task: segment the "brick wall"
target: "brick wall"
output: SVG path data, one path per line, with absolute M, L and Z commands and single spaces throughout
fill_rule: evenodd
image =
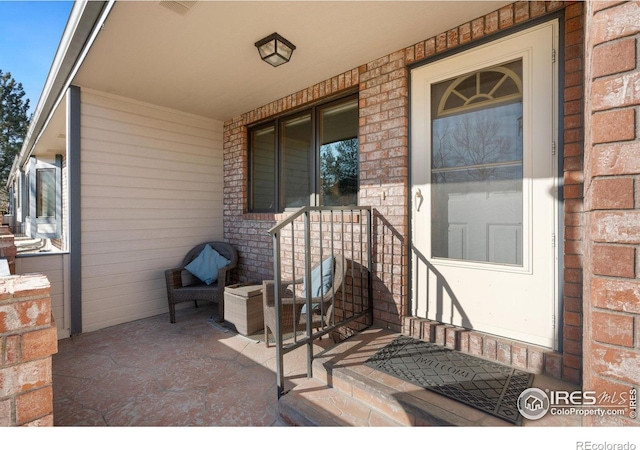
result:
M 321 100 L 350 92 L 358 85 L 359 69 L 353 69 L 332 78 L 246 113 L 225 123 L 223 137 L 224 159 L 223 165 L 224 175 L 224 236 L 226 241 L 234 245 L 238 251 L 238 281 L 245 282 L 273 278 L 272 243 L 268 230 L 286 216 L 282 214 L 264 213 L 247 213 L 248 157 L 248 136 L 247 129 L 249 125 L 304 106 L 308 106 Z
M 407 239 L 409 235 L 408 205 L 409 193 L 409 72 L 407 68 L 406 53 L 404 49 L 373 61 L 360 68 L 360 126 L 359 130 L 360 148 L 360 204 L 373 206 L 376 213 L 374 217 L 374 246 L 376 258 L 373 262 L 374 278 L 373 288 L 374 306 L 374 323 L 385 328 L 400 331 L 403 318 L 408 315 L 408 274 L 409 256 Z
M 562 345 L 563 352 L 562 369 L 562 377 L 575 383 L 580 383 L 582 376 L 582 265 L 583 201 L 582 197 L 584 160 L 583 150 L 584 142 L 583 124 L 584 60 L 584 4 L 580 2 L 568 4 L 565 10 L 564 62 L 564 133 L 563 137 L 564 175 L 563 186 L 564 208 L 564 260 L 562 298 L 563 302 Z
M 614 2 L 587 2 L 585 130 L 589 130 L 585 137 L 585 182 L 584 295 L 585 315 L 584 352 L 584 389 L 612 393 L 628 393 L 629 389 L 640 385 L 640 234 L 640 137 L 638 121 L 640 114 L 640 68 L 638 64 L 640 25 L 640 4 L 636 2 Z M 631 420 L 627 417 L 586 418 L 589 425 L 640 425 L 639 420 Z
M 409 234 L 409 65 L 446 52 L 565 8 L 564 91 L 564 145 L 565 246 L 564 265 L 563 358 L 551 357 L 548 364 L 553 375 L 578 383 L 581 377 L 582 333 L 582 262 L 581 247 L 582 225 L 583 141 L 583 3 L 545 2 L 521 2 L 515 3 L 375 60 L 226 122 L 224 127 L 225 221 L 225 239 L 239 248 L 240 281 L 260 280 L 272 277 L 271 244 L 267 231 L 277 222 L 278 214 L 247 214 L 247 125 L 356 89 L 359 93 L 360 182 L 359 203 L 374 207 L 374 319 L 376 325 L 402 332 L 408 315 L 409 283 L 409 255 L 407 238 Z M 540 366 L 538 348 L 530 351 L 536 366 Z
M 51 355 L 57 353 L 57 332 L 51 309 L 50 292 L 50 285 L 46 277 L 42 275 L 9 276 L 0 280 L 0 426 L 53 426 L 53 400 Z

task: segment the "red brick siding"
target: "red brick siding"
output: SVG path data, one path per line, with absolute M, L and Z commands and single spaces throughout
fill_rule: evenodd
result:
M 224 226 L 225 240 L 237 247 L 239 257 L 238 270 L 238 282 L 259 281 L 273 277 L 272 244 L 268 230 L 276 224 L 280 217 L 274 214 L 248 213 L 247 195 L 248 173 L 248 126 L 255 123 L 304 106 L 308 106 L 324 98 L 334 97 L 358 86 L 359 69 L 353 69 L 313 86 L 248 112 L 225 123 L 223 137 L 224 159 L 223 165 L 224 175 Z
M 57 331 L 52 319 L 50 299 L 50 286 L 47 278 L 41 275 L 26 275 L 3 278 L 0 282 L 0 426 L 53 426 L 52 370 L 51 355 L 57 353 Z
M 377 325 L 397 331 L 401 331 L 401 320 L 407 313 L 408 255 L 406 237 L 409 231 L 407 198 L 409 190 L 408 181 L 409 168 L 408 143 L 409 115 L 408 70 L 406 66 L 406 52 L 401 50 L 371 62 L 361 68 L 360 77 L 360 197 L 360 204 L 373 206 L 376 211 L 374 219 L 374 246 L 376 258 L 374 262 L 374 320 Z
M 585 181 L 584 302 L 585 308 L 584 359 L 584 389 L 602 392 L 627 392 L 631 388 L 640 384 L 640 352 L 638 339 L 640 319 L 640 284 L 637 258 L 640 254 L 640 200 L 638 186 L 640 179 L 640 139 L 638 133 L 638 112 L 640 108 L 640 69 L 637 56 L 640 27 L 640 4 L 636 2 L 587 2 L 586 13 L 588 24 L 586 31 L 587 66 L 586 71 L 585 130 L 589 130 L 585 137 Z M 637 420 L 617 416 L 586 419 L 588 425 L 638 425 Z
M 592 76 L 597 78 L 635 69 L 636 59 L 636 40 L 632 37 L 627 38 L 600 45 L 593 49 Z
M 583 93 L 584 89 L 583 76 L 584 58 L 583 54 L 584 38 L 584 14 L 582 1 L 568 4 L 565 9 L 564 72 L 564 146 L 563 150 L 564 160 L 564 272 L 569 274 L 564 280 L 562 304 L 564 317 L 562 341 L 563 357 L 562 377 L 575 383 L 579 383 L 581 379 L 582 341 L 582 277 L 574 275 L 582 271 L 582 229 L 583 153 Z
M 271 243 L 266 231 L 277 222 L 274 214 L 248 214 L 246 193 L 247 179 L 247 126 L 257 122 L 341 93 L 357 86 L 359 93 L 360 123 L 360 204 L 374 206 L 374 319 L 376 325 L 402 332 L 408 312 L 409 251 L 406 238 L 409 234 L 409 155 L 408 151 L 409 133 L 409 65 L 556 11 L 565 7 L 565 72 L 564 135 L 565 231 L 566 240 L 564 302 L 565 311 L 580 319 L 582 315 L 582 267 L 583 115 L 583 4 L 558 2 L 536 2 L 520 1 L 385 56 L 226 122 L 224 131 L 225 215 L 225 239 L 238 247 L 240 259 L 240 281 L 265 279 L 272 275 Z M 571 364 L 562 367 L 559 357 L 550 355 L 543 358 L 537 348 L 525 349 L 523 365 L 549 366 L 550 372 L 576 382 L 580 380 L 580 367 L 582 330 L 581 320 L 565 325 L 564 342 L 565 353 L 571 354 Z M 505 345 L 493 352 L 506 360 Z M 511 350 L 512 360 L 519 361 L 519 348 Z

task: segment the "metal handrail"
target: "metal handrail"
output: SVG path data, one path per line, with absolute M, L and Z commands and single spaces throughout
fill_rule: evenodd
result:
M 306 206 L 299 209 L 269 230 L 273 240 L 274 289 L 276 324 L 275 337 L 278 399 L 284 394 L 284 355 L 304 345 L 307 345 L 307 377 L 312 378 L 313 347 L 314 341 L 347 325 L 366 317 L 368 327 L 373 323 L 372 266 L 372 207 L 316 207 Z M 283 312 L 281 286 L 282 278 L 282 233 L 291 232 L 291 247 L 290 251 L 292 279 L 296 279 L 296 256 L 300 250 L 296 243 L 301 234 L 303 238 L 304 278 L 306 286 L 311 286 L 311 273 L 312 249 L 318 252 L 321 264 L 324 259 L 323 251 L 327 249 L 332 256 L 339 251 L 343 256 L 350 255 L 351 269 L 350 273 L 352 283 L 350 293 L 351 299 L 350 308 L 346 308 L 346 275 L 341 287 L 342 299 L 338 298 L 333 290 L 331 317 L 327 325 L 323 319 L 317 332 L 313 331 L 311 318 L 313 306 L 311 302 L 311 289 L 306 289 L 304 301 L 307 316 L 306 325 L 306 336 L 299 339 L 297 335 L 299 318 L 296 309 L 296 293 L 293 294 L 293 342 L 283 346 L 282 316 Z M 360 281 L 359 286 L 359 296 L 360 306 L 356 304 L 356 290 L 354 284 L 355 264 L 359 264 Z M 311 234 L 312 223 L 311 213 L 319 213 L 317 221 L 318 235 L 314 240 Z M 329 239 L 324 238 L 324 218 L 328 213 L 329 219 Z M 336 303 L 339 299 L 342 307 L 340 321 L 336 322 Z M 339 239 L 336 239 L 335 224 L 338 216 L 342 229 L 339 233 Z M 350 230 L 345 231 L 345 215 L 350 212 Z M 320 312 L 322 319 L 325 315 L 324 302 L 320 302 Z M 295 224 L 302 221 L 302 229 L 296 229 Z M 356 237 L 360 245 L 359 251 L 355 247 Z M 349 243 L 345 243 L 345 236 L 350 239 Z M 312 240 L 317 242 L 317 246 L 312 246 Z M 357 222 L 359 230 L 354 230 Z M 361 218 L 354 222 L 356 216 Z M 348 263 L 344 268 L 346 274 Z M 366 266 L 366 274 L 362 272 Z M 340 244 L 339 250 L 336 244 Z

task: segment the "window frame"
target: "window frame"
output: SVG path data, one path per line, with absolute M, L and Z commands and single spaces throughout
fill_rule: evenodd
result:
M 279 172 L 278 168 L 280 164 L 279 157 L 277 149 L 279 148 L 278 129 L 279 124 L 275 121 L 270 121 L 252 128 L 248 130 L 248 160 L 247 183 L 247 210 L 250 212 L 256 212 L 260 213 L 265 212 L 273 212 L 277 210 L 278 204 L 276 192 L 278 191 L 279 181 Z M 253 187 L 252 178 L 254 157 L 253 154 L 253 142 L 252 138 L 254 133 L 269 128 L 273 128 L 274 138 L 274 145 L 273 149 L 274 159 L 274 166 L 275 174 L 274 178 L 273 195 L 276 201 L 274 203 L 274 208 L 267 209 L 261 208 L 252 209 L 253 195 Z
M 297 207 L 284 207 L 285 197 L 285 187 L 283 183 L 283 171 L 282 126 L 288 121 L 308 114 L 311 118 L 311 132 L 310 141 L 313 148 L 309 160 L 309 206 L 319 206 L 321 194 L 320 180 L 321 176 L 320 171 L 320 111 L 345 103 L 355 101 L 358 105 L 359 93 L 355 92 L 341 97 L 318 103 L 260 123 L 248 128 L 248 144 L 247 149 L 248 157 L 246 210 L 250 213 L 280 213 Z M 273 189 L 274 207 L 266 209 L 253 207 L 253 140 L 254 132 L 273 127 L 275 135 L 274 140 L 275 184 Z M 360 173 L 359 166 L 360 162 L 358 157 L 358 193 L 360 186 Z M 359 129 L 358 122 L 356 136 L 360 144 Z M 356 207 L 359 203 L 359 195 L 356 195 Z M 360 151 L 358 146 L 358 156 Z
M 56 197 L 59 195 L 56 183 L 56 167 L 36 167 L 36 197 L 35 201 L 36 205 L 36 219 L 56 219 Z M 53 196 L 45 206 L 45 192 Z M 51 205 L 53 210 L 51 215 L 44 214 L 44 212 L 49 212 Z M 44 174 L 48 174 L 47 178 L 42 177 Z
M 28 235 L 34 238 L 44 238 L 57 239 L 62 236 L 62 164 L 63 156 L 57 153 L 53 159 L 47 158 L 38 158 L 31 156 L 25 172 L 27 179 L 27 193 L 24 204 L 26 209 L 25 213 L 24 221 L 27 225 Z M 55 171 L 53 183 L 53 192 L 55 200 L 54 211 L 54 216 L 38 216 L 38 204 L 40 193 L 38 187 L 38 172 L 50 169 Z
M 276 131 L 276 145 L 275 149 L 276 153 L 276 185 L 275 187 L 276 199 L 275 203 L 277 210 L 268 212 L 280 212 L 289 209 L 297 209 L 300 207 L 285 207 L 286 197 L 286 185 L 282 182 L 285 178 L 283 173 L 285 161 L 283 147 L 284 139 L 282 139 L 284 134 L 283 130 L 287 122 L 303 118 L 308 115 L 310 119 L 310 129 L 309 144 L 313 146 L 313 150 L 309 156 L 309 165 L 308 170 L 309 178 L 308 182 L 309 198 L 309 204 L 317 203 L 317 199 L 315 198 L 314 187 L 317 181 L 317 163 L 318 143 L 317 132 L 318 128 L 317 123 L 317 105 L 315 107 L 304 109 L 278 119 L 276 119 L 277 126 Z M 310 201 L 313 196 L 314 202 Z

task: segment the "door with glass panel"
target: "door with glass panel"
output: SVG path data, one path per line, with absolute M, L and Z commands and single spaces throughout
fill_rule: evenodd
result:
M 555 21 L 521 33 L 412 70 L 412 163 L 412 301 L 413 315 L 548 347 L 556 346 L 555 318 L 557 306 L 556 283 L 556 233 L 557 187 L 554 145 L 556 131 L 554 101 L 557 79 L 552 55 L 557 32 Z

